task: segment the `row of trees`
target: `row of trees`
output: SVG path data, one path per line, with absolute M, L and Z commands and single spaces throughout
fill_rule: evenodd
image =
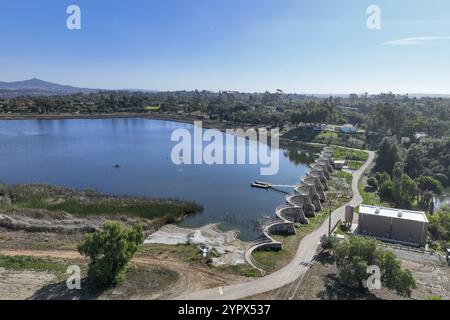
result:
M 433 211 L 432 204 L 433 195 L 438 195 L 442 193 L 443 189 L 443 184 L 448 182 L 445 176 L 424 169 L 424 158 L 420 158 L 416 156 L 418 147 L 414 145 L 408 151 L 404 162 L 399 147 L 394 139 L 385 137 L 382 141 L 378 151 L 378 155 L 374 169 L 375 173 L 374 177 L 370 178 L 368 183 L 374 190 L 378 190 L 381 199 L 392 203 L 403 208 L 410 208 L 417 206 Z
M 322 97 L 293 94 L 286 94 L 281 91 L 258 93 L 222 92 L 196 91 L 152 92 L 104 91 L 94 93 L 59 96 L 30 96 L 0 99 L 0 113 L 74 113 L 146 112 L 146 106 L 160 106 L 162 112 L 187 112 L 200 111 L 223 120 L 227 119 L 235 121 L 254 122 L 260 121 L 264 122 L 274 120 L 261 115 L 272 113 L 284 124 L 290 122 L 294 124 L 303 123 L 326 123 L 337 124 L 350 123 L 357 124 L 374 134 L 403 136 L 413 138 L 416 132 L 425 132 L 434 137 L 447 136 L 450 132 L 450 99 L 436 98 L 413 98 L 388 94 L 370 96 L 366 94 L 361 96 L 353 95 L 346 97 Z

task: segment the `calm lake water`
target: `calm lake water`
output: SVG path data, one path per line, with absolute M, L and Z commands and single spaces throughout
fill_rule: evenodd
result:
M 299 150 L 295 148 L 280 151 L 280 169 L 278 175 L 261 177 L 259 165 L 174 165 L 170 158 L 172 148 L 176 143 L 170 140 L 173 130 L 181 128 L 193 131 L 193 125 L 164 121 L 151 120 L 140 118 L 122 119 L 76 120 L 36 120 L 0 121 L 0 181 L 11 184 L 34 183 L 49 183 L 78 188 L 89 188 L 110 194 L 166 198 L 176 198 L 198 202 L 204 206 L 204 212 L 189 217 L 180 225 L 188 227 L 198 227 L 207 223 L 220 222 L 223 229 L 238 229 L 242 240 L 253 240 L 260 235 L 259 221 L 265 216 L 271 216 L 277 206 L 284 203 L 284 194 L 278 192 L 250 188 L 251 181 L 259 180 L 282 184 L 296 184 L 307 168 L 306 163 L 311 162 L 314 151 Z M 114 169 L 114 164 L 120 164 L 120 168 Z M 245 147 L 241 145 L 235 148 Z

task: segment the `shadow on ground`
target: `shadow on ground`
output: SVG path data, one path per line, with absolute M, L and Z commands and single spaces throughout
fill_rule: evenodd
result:
M 339 280 L 336 274 L 328 274 L 324 280 L 324 284 L 325 288 L 323 291 L 319 292 L 317 298 L 325 300 L 380 300 L 376 296 L 371 293 L 367 291 L 362 291 L 346 287 L 340 284 Z
M 93 284 L 89 279 L 83 279 L 81 285 L 82 289 L 78 290 L 69 290 L 65 281 L 60 283 L 48 285 L 42 288 L 35 293 L 29 300 L 94 300 L 101 296 L 105 291 L 106 289 Z

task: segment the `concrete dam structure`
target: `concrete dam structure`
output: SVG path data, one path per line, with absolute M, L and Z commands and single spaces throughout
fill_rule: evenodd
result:
M 296 235 L 296 225 L 303 224 L 308 224 L 308 217 L 315 217 L 317 212 L 323 210 L 323 203 L 327 200 L 325 192 L 328 188 L 328 179 L 330 179 L 333 170 L 332 149 L 327 147 L 323 149 L 314 162 L 310 167 L 305 176 L 301 177 L 299 183 L 294 187 L 295 193 L 286 195 L 286 204 L 276 208 L 275 213 L 275 217 L 264 223 L 262 227 L 262 237 L 248 245 L 245 255 L 246 261 L 255 268 L 264 273 L 265 267 L 257 263 L 252 257 L 253 252 L 259 250 L 281 250 L 283 243 L 273 238 L 272 235 L 280 234 L 285 235 Z

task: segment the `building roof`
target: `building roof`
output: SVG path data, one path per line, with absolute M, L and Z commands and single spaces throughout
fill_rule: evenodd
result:
M 359 212 L 363 214 L 373 215 L 377 215 L 387 217 L 399 219 L 409 220 L 421 222 L 429 222 L 424 212 L 390 208 L 371 206 L 362 204 L 360 207 Z

